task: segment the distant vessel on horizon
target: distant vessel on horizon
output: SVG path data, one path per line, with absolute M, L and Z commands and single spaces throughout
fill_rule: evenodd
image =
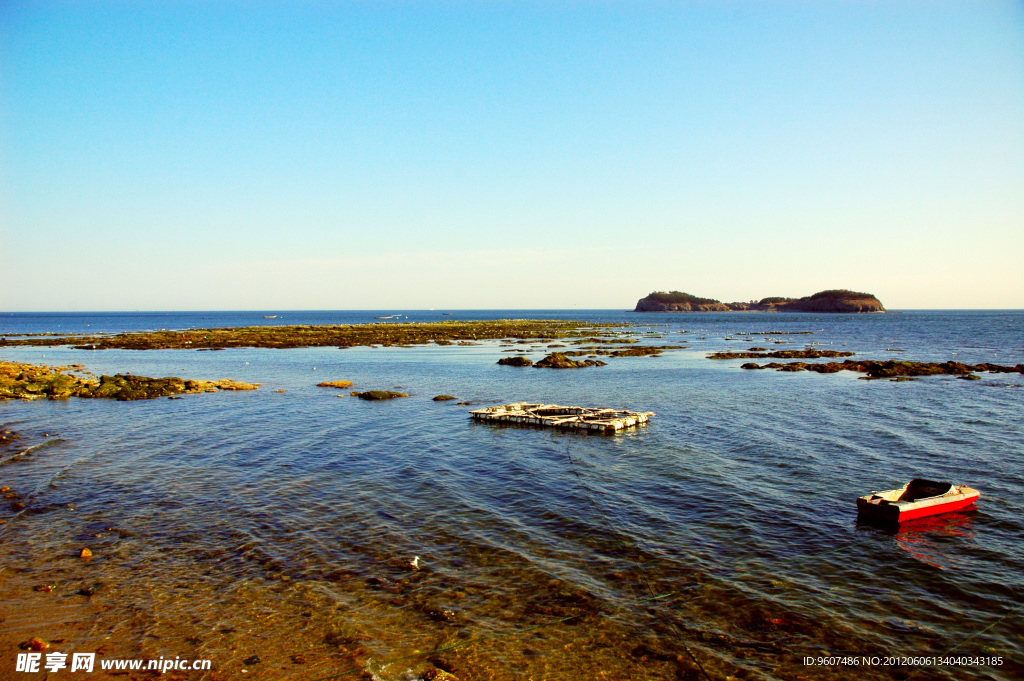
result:
M 268 319 L 272 319 L 277 318 L 278 315 L 263 315 L 264 318 Z

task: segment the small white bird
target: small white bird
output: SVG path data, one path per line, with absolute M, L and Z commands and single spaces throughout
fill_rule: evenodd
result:
M 419 561 L 420 559 L 418 555 L 417 555 L 410 561 L 409 565 L 414 569 L 418 570 L 420 566 L 419 565 Z

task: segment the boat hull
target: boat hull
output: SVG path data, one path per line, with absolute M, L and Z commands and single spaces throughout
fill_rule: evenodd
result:
M 950 485 L 948 491 L 938 495 L 921 498 L 908 497 L 908 489 L 912 487 L 914 480 L 903 488 L 865 495 L 857 499 L 858 514 L 862 518 L 892 523 L 898 523 L 919 518 L 961 510 L 969 507 L 978 501 L 980 493 L 976 490 L 965 485 Z

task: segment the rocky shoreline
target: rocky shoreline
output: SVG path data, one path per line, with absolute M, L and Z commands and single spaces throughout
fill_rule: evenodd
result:
M 802 298 L 768 297 L 758 301 L 726 303 L 713 299 L 700 297 L 678 291 L 666 292 L 654 292 L 639 300 L 634 311 L 639 312 L 725 312 L 740 311 L 785 312 L 851 313 L 885 312 L 884 305 L 872 294 L 840 289 L 832 289 L 819 292 Z

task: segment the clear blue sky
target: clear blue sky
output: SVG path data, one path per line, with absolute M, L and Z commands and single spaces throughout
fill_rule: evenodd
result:
M 729 301 L 842 287 L 875 292 L 889 308 L 1024 306 L 1024 2 L 143 2 L 4 2 L 0 7 L 0 310 L 554 308 L 629 308 L 650 291 L 676 289 Z

